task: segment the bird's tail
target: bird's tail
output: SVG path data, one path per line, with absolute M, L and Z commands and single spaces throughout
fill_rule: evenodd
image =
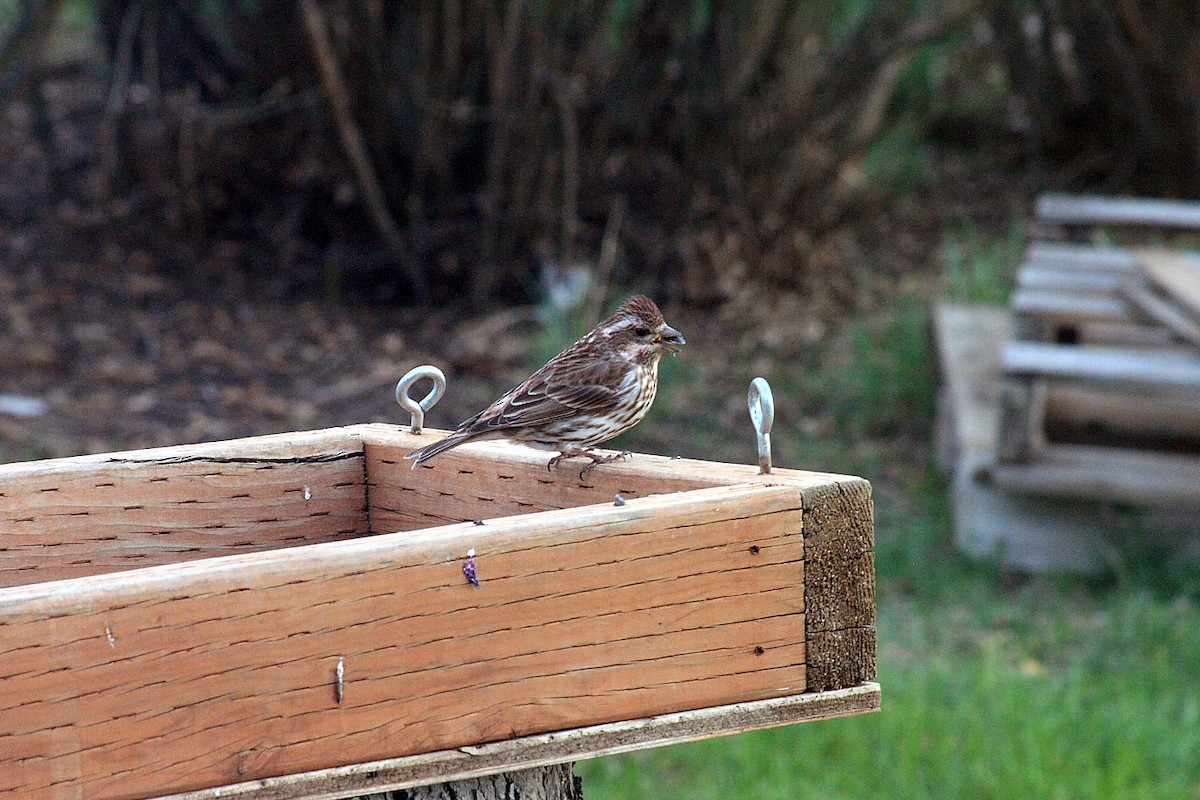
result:
M 403 459 L 415 459 L 411 469 L 416 468 L 439 454 L 476 438 L 474 434 L 463 432 L 458 432 L 450 435 L 445 438 L 419 449 L 406 454 Z

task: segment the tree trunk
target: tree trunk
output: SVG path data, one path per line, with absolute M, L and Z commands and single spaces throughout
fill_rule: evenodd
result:
M 361 796 L 356 800 L 583 800 L 582 781 L 573 774 L 573 764 L 569 763 L 516 771 L 448 783 L 425 786 Z

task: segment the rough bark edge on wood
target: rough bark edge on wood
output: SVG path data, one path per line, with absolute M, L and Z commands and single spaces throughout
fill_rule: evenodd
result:
M 573 773 L 573 762 L 495 774 L 448 783 L 444 783 L 361 796 L 355 800 L 459 800 L 466 797 L 475 800 L 583 800 L 582 780 Z
M 818 693 L 838 690 L 831 687 L 853 686 L 875 677 L 877 669 L 876 642 L 876 628 L 872 625 L 863 627 L 823 632 L 810 632 L 807 642 L 808 656 L 807 675 L 808 691 Z
M 846 687 L 873 680 L 876 674 L 875 592 L 873 510 L 869 483 L 860 480 L 843 482 L 808 490 L 804 494 L 806 651 L 808 663 L 807 691 L 817 692 Z
M 532 768 L 789 724 L 835 718 L 877 711 L 882 707 L 880 685 L 870 682 L 850 688 L 704 709 L 528 737 L 496 743 L 263 780 L 174 795 L 161 800 L 319 800 L 336 800 L 364 793 L 396 790 L 432 783 L 449 783 L 507 770 Z

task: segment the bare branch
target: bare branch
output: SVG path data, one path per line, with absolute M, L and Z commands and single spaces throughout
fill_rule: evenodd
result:
M 355 175 L 360 193 L 375 226 L 384 241 L 406 266 L 415 297 L 419 303 L 427 303 L 429 291 L 419 267 L 407 252 L 403 236 L 388 207 L 382 187 L 371 160 L 362 135 L 354 119 L 346 83 L 334 53 L 324 18 L 315 0 L 301 0 L 302 15 L 323 91 L 341 141 L 343 150 Z

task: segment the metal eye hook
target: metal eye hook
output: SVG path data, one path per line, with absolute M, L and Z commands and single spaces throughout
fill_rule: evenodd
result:
M 773 423 L 774 412 L 773 393 L 768 383 L 763 377 L 757 377 L 750 384 L 748 395 L 748 405 L 749 413 L 757 435 L 760 474 L 769 474 L 772 468 L 770 433 Z
M 422 432 L 425 412 L 432 408 L 444 394 L 446 386 L 446 379 L 443 372 L 435 366 L 424 365 L 413 368 L 404 375 L 397 384 L 395 391 L 396 400 L 400 406 L 411 414 L 411 432 L 418 435 Z M 428 378 L 433 382 L 433 388 L 419 403 L 411 398 L 408 393 L 413 384 L 422 379 Z

